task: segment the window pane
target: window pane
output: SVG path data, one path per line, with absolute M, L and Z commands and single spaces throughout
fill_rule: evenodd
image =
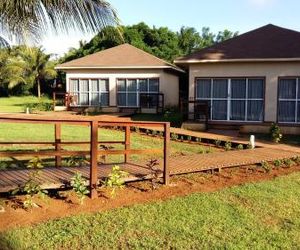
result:
M 117 80 L 117 90 L 120 91 L 126 91 L 126 80 L 122 79 L 118 79 L 120 80 Z
M 263 101 L 248 101 L 247 106 L 247 120 L 250 121 L 263 121 L 264 108 L 263 107 Z
M 133 79 L 135 80 L 130 79 L 128 80 L 127 81 L 127 90 L 130 91 L 137 91 L 137 80 Z
M 95 92 L 99 92 L 99 87 L 98 80 L 92 79 L 91 82 L 91 91 Z
M 197 79 L 196 86 L 196 98 L 211 98 L 211 80 L 209 79 Z
M 297 110 L 297 121 L 299 124 L 300 120 L 300 102 L 298 102 L 297 105 L 298 105 Z
M 212 119 L 215 120 L 227 120 L 227 101 L 213 101 L 212 108 Z
M 100 102 L 101 106 L 109 106 L 109 94 L 107 93 L 101 93 L 101 101 Z
M 227 79 L 214 79 L 213 82 L 213 97 L 216 98 L 227 98 L 228 94 L 228 87 Z
M 100 91 L 103 92 L 108 92 L 109 90 L 109 81 L 106 79 L 101 79 L 100 82 Z
M 77 79 L 73 80 L 70 80 L 70 92 L 78 92 L 79 90 L 79 80 Z
M 118 93 L 118 106 L 126 106 L 126 94 L 124 93 Z
M 80 92 L 88 92 L 89 90 L 89 81 L 87 80 L 80 80 L 79 84 Z
M 242 98 L 242 99 L 246 98 L 246 79 L 232 79 L 231 82 L 231 97 L 234 98 Z
M 296 97 L 296 79 L 280 79 L 279 84 L 279 98 L 284 99 L 295 99 Z
M 79 105 L 86 106 L 90 105 L 89 104 L 89 96 L 86 92 L 86 94 L 80 93 L 79 96 Z
M 263 99 L 264 97 L 264 80 L 262 79 L 249 79 L 248 82 L 248 98 L 251 99 Z
M 246 101 L 239 101 L 233 100 L 235 101 L 231 101 L 231 111 L 230 120 L 235 120 L 244 121 L 245 119 L 245 105 Z
M 295 101 L 280 101 L 279 103 L 278 118 L 279 122 L 295 122 Z
M 152 92 L 159 92 L 159 79 L 149 79 L 149 91 Z
M 132 107 L 138 106 L 137 105 L 137 94 L 135 93 L 128 93 L 127 100 L 127 106 Z
M 99 105 L 99 93 L 92 93 L 91 96 L 91 105 L 95 106 Z
M 139 82 L 139 91 L 142 92 L 148 92 L 148 85 L 147 81 L 148 83 L 147 79 L 140 79 Z

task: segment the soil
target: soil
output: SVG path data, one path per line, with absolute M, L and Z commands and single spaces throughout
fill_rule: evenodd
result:
M 88 198 L 85 199 L 83 205 L 79 205 L 77 198 L 71 191 L 61 191 L 54 193 L 48 193 L 51 197 L 43 200 L 36 198 L 37 203 L 41 206 L 26 211 L 22 206 L 22 201 L 26 196 L 18 196 L 7 198 L 2 197 L 1 202 L 4 206 L 5 211 L 0 211 L 0 232 L 17 227 L 32 225 L 54 219 L 85 213 L 89 213 L 103 211 L 115 208 L 127 206 L 135 204 L 142 204 L 181 196 L 185 196 L 193 193 L 212 192 L 220 190 L 224 188 L 240 185 L 247 183 L 264 181 L 273 179 L 277 177 L 300 171 L 300 166 L 293 166 L 289 168 L 277 168 L 267 173 L 261 168 L 254 166 L 226 169 L 219 173 L 202 173 L 174 176 L 171 179 L 171 184 L 167 186 L 160 185 L 158 189 L 152 191 L 150 181 L 128 183 L 124 189 L 117 191 L 117 196 L 111 199 L 109 195 L 109 190 L 99 189 L 99 198 L 92 200 Z

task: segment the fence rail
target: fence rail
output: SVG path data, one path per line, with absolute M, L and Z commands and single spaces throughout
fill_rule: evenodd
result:
M 53 146 L 55 149 L 50 149 L 38 151 L 28 150 L 24 151 L 10 150 L 11 151 L 0 150 L 0 157 L 33 156 L 31 157 L 40 156 L 55 157 L 55 167 L 60 167 L 61 165 L 63 156 L 90 156 L 90 176 L 89 181 L 91 198 L 95 198 L 97 195 L 97 190 L 98 177 L 97 172 L 98 160 L 98 156 L 117 155 L 124 155 L 124 163 L 127 163 L 130 159 L 130 155 L 138 154 L 145 154 L 163 152 L 163 175 L 164 183 L 168 185 L 169 179 L 169 162 L 170 140 L 170 124 L 165 122 L 133 122 L 117 120 L 119 121 L 105 121 L 94 118 L 85 117 L 67 118 L 61 119 L 56 117 L 32 115 L 18 115 L 14 116 L 8 115 L 0 115 L 0 121 L 8 123 L 50 124 L 53 124 L 54 128 L 53 142 L 29 141 L 24 142 L 16 141 L 0 141 L 0 145 L 4 146 L 19 145 L 34 145 Z M 164 143 L 163 148 L 147 149 L 131 149 L 131 127 L 154 127 L 163 128 L 163 137 Z M 69 124 L 81 126 L 89 126 L 90 130 L 90 141 L 62 141 L 62 124 Z M 123 128 L 125 135 L 125 141 L 98 141 L 99 128 L 104 127 L 115 127 L 115 126 Z M 124 145 L 124 149 L 119 150 L 113 149 L 100 150 L 101 144 L 119 144 Z M 81 146 L 90 145 L 89 150 L 67 150 L 63 149 L 63 146 L 73 146 L 71 145 Z

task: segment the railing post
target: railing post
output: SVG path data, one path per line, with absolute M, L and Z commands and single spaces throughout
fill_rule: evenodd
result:
M 130 126 L 127 125 L 125 128 L 125 150 L 130 150 Z M 124 156 L 125 158 L 125 163 L 127 163 L 128 162 L 130 157 L 129 155 L 130 154 L 126 152 Z
M 92 121 L 91 124 L 91 130 L 90 149 L 90 195 L 91 199 L 93 199 L 97 198 L 97 186 L 98 178 L 97 174 L 98 156 L 98 121 Z
M 55 111 L 56 103 L 56 92 L 53 92 L 53 111 Z
M 164 126 L 164 169 L 163 174 L 164 184 L 167 185 L 169 184 L 170 171 L 169 170 L 169 162 L 170 144 L 170 123 L 165 123 Z
M 56 152 L 60 152 L 61 150 L 61 124 L 59 123 L 55 123 L 55 148 Z M 61 166 L 62 157 L 56 155 L 55 158 L 55 166 L 57 167 Z

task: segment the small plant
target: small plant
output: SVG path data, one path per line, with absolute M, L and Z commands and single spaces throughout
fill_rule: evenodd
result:
M 192 137 L 191 136 L 187 136 L 187 140 L 190 141 L 192 141 Z
M 246 148 L 249 149 L 253 149 L 251 144 L 249 143 L 248 143 Z
M 174 140 L 178 140 L 178 135 L 174 133 L 171 133 L 171 139 Z
M 119 166 L 117 166 L 117 165 L 113 167 L 111 172 L 106 180 L 104 184 L 105 186 L 111 189 L 111 194 L 110 192 L 111 198 L 114 198 L 116 194 L 116 190 L 118 189 L 122 189 L 124 187 L 125 181 L 124 183 L 124 178 L 128 176 L 128 173 L 124 171 L 121 170 Z
M 261 163 L 261 167 L 266 171 L 264 172 L 268 172 L 267 173 L 271 171 L 272 168 L 271 168 L 270 164 L 266 161 L 262 161 Z
M 164 134 L 161 130 L 159 133 L 160 138 L 161 137 L 165 136 L 164 135 Z
M 199 137 L 198 137 L 194 140 L 196 140 L 196 142 L 200 143 L 201 142 L 201 138 Z
M 85 198 L 88 193 L 89 195 L 89 191 L 86 185 L 85 186 L 86 181 L 82 176 L 82 174 L 78 172 L 76 172 L 74 176 L 71 179 L 71 180 L 70 184 L 76 194 L 79 201 L 80 205 L 82 205 Z
M 232 148 L 232 143 L 229 141 L 226 142 L 224 147 L 226 151 L 230 151 Z
M 212 147 L 209 146 L 208 149 L 207 147 L 205 152 L 208 153 L 212 153 L 213 151 Z
M 281 167 L 283 165 L 283 161 L 279 159 L 276 159 L 276 161 L 275 159 L 273 163 L 275 167 Z
M 152 136 L 156 136 L 157 135 L 157 131 L 153 130 L 152 131 Z
M 277 124 L 273 123 L 272 124 L 270 128 L 270 135 L 272 139 L 273 142 L 278 143 L 279 143 L 282 138 L 282 135 L 280 127 Z
M 242 144 L 240 144 L 237 146 L 237 150 L 243 150 L 244 148 Z
M 288 158 L 283 160 L 284 164 L 286 167 L 290 167 L 294 165 L 295 163 L 292 159 Z
M 137 133 L 140 133 L 140 131 L 139 127 L 134 127 L 134 131 Z
M 29 177 L 25 184 L 21 187 L 13 191 L 12 194 L 15 194 L 20 191 L 26 193 L 26 198 L 23 202 L 23 205 L 25 209 L 33 208 L 34 207 L 38 207 L 38 203 L 34 202 L 34 196 L 38 194 L 41 198 L 45 198 L 45 196 L 47 193 L 47 191 L 42 189 L 39 179 L 41 177 L 41 173 L 40 169 L 44 168 L 43 167 L 43 164 L 39 157 L 35 157 L 28 162 L 27 167 L 28 169 L 32 169 L 33 170 L 29 172 Z
M 180 138 L 181 141 L 184 141 L 184 137 L 183 134 Z
M 216 139 L 215 142 L 216 147 L 220 147 L 221 143 L 221 140 Z
M 89 163 L 86 158 L 85 156 L 73 156 L 69 158 L 66 161 L 66 165 L 69 167 L 79 167 Z
M 293 158 L 293 160 L 298 166 L 300 163 L 300 156 L 297 156 Z
M 159 168 L 158 169 L 159 163 L 157 159 L 152 159 L 145 165 L 148 167 L 151 172 L 151 184 L 152 190 L 153 190 L 157 189 L 160 181 L 160 177 L 159 176 L 161 172 Z
M 147 128 L 145 132 L 148 136 L 150 133 L 150 132 Z

